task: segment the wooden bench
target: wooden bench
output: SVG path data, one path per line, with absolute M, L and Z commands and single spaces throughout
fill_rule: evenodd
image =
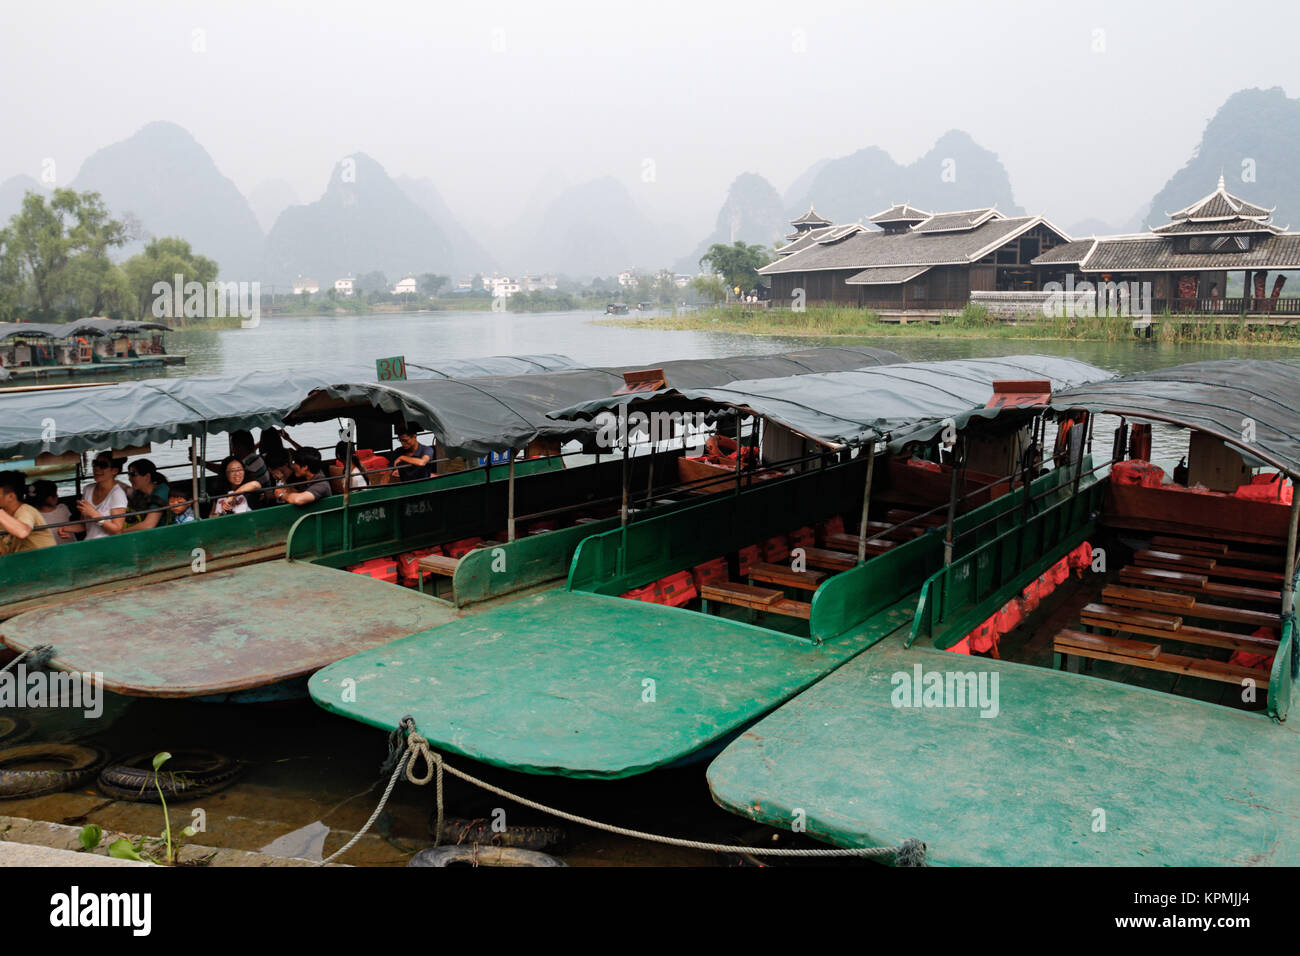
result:
M 1070 656 L 1109 661 L 1132 666 L 1240 685 L 1247 679 L 1253 680 L 1258 688 L 1268 688 L 1269 672 L 1211 660 L 1164 653 L 1161 645 L 1102 636 L 1066 629 L 1055 635 L 1053 646 L 1056 665 L 1059 670 Z
M 922 513 L 894 507 L 885 513 L 885 522 L 890 525 L 900 524 L 917 518 Z M 933 527 L 946 524 L 946 517 L 935 514 L 921 518 L 916 523 L 924 527 Z
M 1276 569 L 1282 565 L 1283 559 L 1280 554 L 1267 554 L 1232 550 L 1226 543 L 1174 538 L 1157 535 L 1152 538 L 1151 545 L 1152 549 L 1183 554 L 1194 554 L 1214 557 L 1226 563 L 1236 565 L 1253 565 Z
M 1280 603 L 1280 591 L 1275 591 L 1209 581 L 1205 574 L 1196 574 L 1153 568 L 1130 566 L 1119 571 L 1119 579 L 1126 584 L 1142 586 L 1152 585 L 1197 593 L 1212 597 L 1257 604 L 1276 605 Z
M 1087 626 L 1231 650 L 1240 650 L 1269 654 L 1276 653 L 1278 640 L 1233 633 L 1184 624 L 1180 617 L 1124 609 L 1096 603 L 1085 606 L 1081 612 L 1080 622 Z
M 1267 584 L 1281 585 L 1283 576 L 1281 572 L 1231 566 L 1219 563 L 1216 558 L 1202 555 L 1185 555 L 1162 551 L 1144 550 L 1135 554 L 1135 562 L 1138 566 L 1206 574 L 1210 578 L 1223 578 Z
M 704 584 L 700 592 L 704 612 L 707 613 L 708 600 L 759 611 L 764 611 L 809 619 L 811 603 L 786 599 L 780 590 L 732 582 Z
M 826 545 L 828 549 L 856 554 L 859 546 L 859 535 L 850 533 L 837 533 L 826 536 Z M 866 543 L 865 554 L 874 555 L 881 554 L 895 546 L 895 542 L 869 538 Z
M 1170 592 L 1127 587 L 1120 585 L 1105 585 L 1101 595 L 1104 602 L 1114 605 L 1159 611 L 1180 612 L 1186 617 L 1196 618 L 1280 629 L 1280 617 L 1275 613 L 1204 603 L 1197 598 L 1195 594 L 1183 592 Z
M 805 548 L 805 557 L 809 566 L 830 571 L 847 571 L 857 566 L 856 555 L 837 550 L 818 548 Z
M 814 592 L 828 576 L 825 571 L 796 571 L 785 565 L 760 562 L 751 565 L 747 573 L 751 583 L 755 581 Z
M 461 559 L 434 554 L 422 557 L 417 561 L 418 571 L 418 586 L 420 593 L 424 593 L 424 575 L 429 573 L 435 580 L 433 587 L 434 596 L 438 595 L 437 579 L 441 577 L 452 578 Z

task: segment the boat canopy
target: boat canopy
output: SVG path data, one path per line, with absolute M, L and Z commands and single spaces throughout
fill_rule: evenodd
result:
M 1221 360 L 1186 364 L 1083 385 L 1053 395 L 1051 404 L 1058 409 L 1082 408 L 1097 412 L 1176 425 L 1207 432 L 1251 456 L 1300 480 L 1300 365 L 1284 361 L 1244 360 Z
M 92 336 L 97 337 L 134 334 L 145 331 L 171 331 L 170 327 L 157 322 L 147 321 L 127 321 L 104 318 L 89 318 L 63 323 L 40 323 L 34 322 L 12 323 L 0 323 L 0 341 L 19 338 L 33 338 L 66 339 L 78 336 Z
M 437 433 L 441 451 L 451 455 L 478 455 L 524 447 L 535 439 L 567 440 L 592 434 L 597 429 L 590 423 L 556 420 L 547 413 L 582 402 L 597 403 L 613 401 L 607 397 L 625 385 L 624 372 L 647 370 L 651 363 L 633 366 L 589 368 L 550 374 L 489 376 L 469 381 L 346 382 L 320 388 L 289 415 L 288 422 L 322 420 L 372 409 L 387 415 L 399 415 Z M 747 378 L 780 376 L 777 381 L 800 381 L 816 373 L 898 363 L 903 358 L 892 351 L 861 347 L 813 348 L 790 353 L 652 363 L 674 387 L 689 390 Z
M 30 391 L 0 396 L 0 457 L 30 458 L 42 452 L 60 453 L 136 445 L 245 428 L 279 425 L 308 392 L 328 382 L 373 377 L 375 371 L 359 365 L 337 365 L 300 369 L 250 372 L 234 375 L 156 379 L 86 388 Z M 524 374 L 576 367 L 575 361 L 563 355 L 538 355 L 521 357 L 506 356 L 443 360 L 431 365 L 406 362 L 407 375 L 442 379 L 508 373 Z
M 1001 410 L 987 407 L 996 380 L 1051 380 L 1053 390 L 1109 379 L 1113 373 L 1076 360 L 1048 355 L 1019 355 L 1007 357 L 912 363 L 805 375 L 798 378 L 770 378 L 733 381 L 726 385 L 701 388 L 666 388 L 655 392 L 605 398 L 580 403 L 553 413 L 554 418 L 590 420 L 603 411 L 615 411 L 622 407 L 673 411 L 735 409 L 776 422 L 813 441 L 835 448 L 888 438 L 892 444 L 927 440 L 942 429 L 945 420 L 952 419 L 960 429 L 973 417 L 994 418 Z

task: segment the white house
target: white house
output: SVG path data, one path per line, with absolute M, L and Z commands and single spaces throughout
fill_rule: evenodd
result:
M 398 282 L 392 291 L 394 295 L 413 294 L 417 293 L 417 280 L 413 277 L 408 276 Z
M 347 296 L 353 295 L 355 291 L 354 284 L 354 278 L 350 276 L 334 280 L 334 289 L 337 294 Z
M 618 279 L 620 287 L 634 286 L 638 278 L 638 273 L 633 270 L 625 270 L 619 274 Z
M 302 294 L 314 294 L 319 292 L 319 284 L 316 280 L 299 276 L 293 283 L 293 292 L 295 295 Z

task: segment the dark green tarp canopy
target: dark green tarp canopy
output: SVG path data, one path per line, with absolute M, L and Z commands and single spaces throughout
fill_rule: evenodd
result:
M 42 452 L 58 453 L 129 446 L 199 435 L 280 424 L 291 409 L 313 390 L 329 382 L 374 378 L 374 367 L 344 365 L 277 371 L 258 371 L 235 375 L 158 379 L 84 388 L 0 393 L 0 458 L 28 458 Z M 407 377 L 449 378 L 508 373 L 523 375 L 576 367 L 574 360 L 557 354 L 518 357 L 508 356 L 445 360 L 428 364 L 407 362 Z
M 1053 396 L 1052 405 L 1059 409 L 1084 408 L 1092 411 L 1189 427 L 1211 433 L 1258 459 L 1300 479 L 1300 365 L 1284 361 L 1244 360 L 1201 361 L 1076 387 Z
M 535 439 L 565 440 L 594 433 L 594 425 L 548 418 L 549 411 L 609 396 L 624 385 L 623 372 L 653 368 L 663 368 L 665 379 L 676 388 L 698 388 L 747 378 L 780 376 L 782 381 L 797 375 L 797 381 L 819 372 L 889 364 L 903 361 L 898 354 L 881 349 L 836 347 L 810 349 L 782 354 L 671 361 L 619 367 L 592 368 L 538 375 L 491 376 L 468 381 L 355 382 L 321 388 L 289 416 L 290 422 L 333 418 L 362 406 L 415 423 L 436 433 L 441 451 L 456 457 L 522 448 Z
M 138 321 L 117 320 L 104 318 L 88 318 L 65 323 L 0 323 L 0 340 L 19 338 L 39 338 L 64 339 L 76 336 L 105 336 L 135 334 L 142 331 L 170 331 L 169 327 L 163 324 L 146 320 Z
M 603 411 L 614 411 L 626 405 L 630 417 L 637 410 L 689 411 L 733 408 L 780 424 L 805 437 L 826 445 L 841 446 L 888 437 L 893 442 L 927 440 L 939 431 L 947 418 L 961 428 L 972 416 L 994 418 L 999 410 L 984 408 L 992 395 L 995 380 L 1050 380 L 1054 390 L 1110 378 L 1112 373 L 1076 360 L 1046 355 L 1015 356 L 901 364 L 801 376 L 737 381 L 721 386 L 698 388 L 670 388 L 651 393 L 585 401 L 553 413 L 556 418 L 590 420 Z

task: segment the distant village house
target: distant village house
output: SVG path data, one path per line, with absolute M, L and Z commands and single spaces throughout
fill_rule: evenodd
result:
M 315 294 L 319 292 L 319 284 L 316 280 L 308 278 L 304 278 L 300 276 L 293 283 L 293 292 L 295 295 L 308 294 Z
M 400 295 L 409 294 L 413 295 L 417 293 L 418 284 L 416 278 L 407 276 L 398 282 L 391 292 L 395 295 Z

